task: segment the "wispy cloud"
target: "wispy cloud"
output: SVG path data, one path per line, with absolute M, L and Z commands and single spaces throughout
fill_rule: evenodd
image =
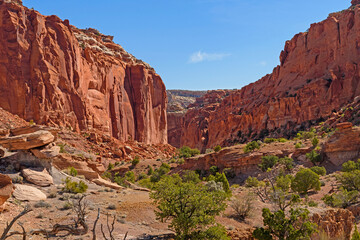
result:
M 189 59 L 189 63 L 199 63 L 205 61 L 218 61 L 222 60 L 226 57 L 230 56 L 232 54 L 226 53 L 208 53 L 200 51 L 199 51 L 192 54 Z
M 261 61 L 259 64 L 262 66 L 266 66 L 267 64 L 267 62 L 265 61 Z

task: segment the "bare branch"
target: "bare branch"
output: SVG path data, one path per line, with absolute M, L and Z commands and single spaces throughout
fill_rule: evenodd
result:
M 93 240 L 96 240 L 96 233 L 95 232 L 97 223 L 100 217 L 100 208 L 98 208 L 98 212 L 96 220 L 95 220 L 92 232 L 93 232 Z
M 7 224 L 7 226 L 4 230 L 3 234 L 1 235 L 0 240 L 4 240 L 13 235 L 23 235 L 23 233 L 17 232 L 13 232 L 8 235 L 9 232 L 15 222 L 20 218 L 31 211 L 33 210 L 28 206 L 26 206 L 22 212 L 15 217 L 14 217 L 10 223 L 11 224 Z

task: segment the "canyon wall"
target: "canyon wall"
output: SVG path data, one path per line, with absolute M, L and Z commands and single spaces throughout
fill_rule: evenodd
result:
M 254 83 L 232 92 L 216 104 L 205 105 L 201 108 L 188 111 L 184 117 L 184 123 L 182 127 L 181 145 L 186 145 L 204 150 L 219 144 L 224 146 L 253 139 L 260 139 L 264 136 L 284 132 L 290 135 L 299 130 L 309 121 L 320 121 L 330 115 L 333 111 L 354 100 L 356 96 L 360 95 L 360 71 L 359 67 L 360 57 L 360 8 L 357 1 L 353 1 L 353 6 L 346 10 L 330 14 L 326 20 L 311 25 L 308 31 L 297 34 L 290 40 L 286 42 L 284 50 L 280 53 L 280 65 L 274 68 L 273 72 Z
M 56 16 L 43 16 L 39 12 L 23 7 L 19 1 L 0 1 L 0 107 L 29 121 L 32 120 L 36 123 L 71 128 L 78 132 L 82 130 L 97 130 L 124 141 L 131 139 L 147 143 L 167 143 L 167 120 L 166 116 L 167 98 L 164 84 L 158 74 L 147 64 L 128 53 L 120 46 L 112 42 L 113 37 L 104 35 L 93 29 L 80 30 L 70 25 L 68 20 L 63 21 Z

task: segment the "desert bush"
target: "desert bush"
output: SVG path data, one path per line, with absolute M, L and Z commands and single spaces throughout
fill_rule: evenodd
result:
M 315 167 L 311 167 L 310 170 L 314 172 L 320 176 L 324 176 L 326 175 L 326 171 L 325 167 L 313 166 Z
M 250 176 L 246 179 L 245 183 L 245 187 L 251 188 L 252 187 L 258 187 L 260 183 L 260 182 L 256 177 L 252 177 Z
M 23 182 L 23 177 L 17 175 L 13 177 L 11 177 L 13 183 L 18 183 L 22 184 Z
M 285 158 L 280 158 L 279 160 L 279 164 L 285 167 L 285 169 L 289 171 L 294 168 L 295 165 L 293 159 L 288 157 L 283 157 Z
M 137 156 L 135 156 L 131 163 L 132 163 L 132 166 L 135 167 L 140 161 L 139 157 Z
M 309 222 L 309 211 L 306 209 L 290 209 L 290 216 L 287 217 L 284 211 L 280 210 L 276 212 L 272 213 L 268 208 L 263 208 L 262 212 L 264 227 L 259 227 L 255 229 L 253 233 L 253 238 L 261 240 L 280 239 L 285 240 L 306 239 L 310 239 L 312 233 L 316 232 L 316 224 Z
M 297 148 L 297 149 L 302 147 L 303 146 L 302 143 L 303 142 L 299 142 L 295 144 L 295 148 Z
M 222 149 L 220 145 L 218 145 L 214 147 L 214 151 L 217 152 L 218 152 Z
M 85 182 L 84 183 L 81 179 L 79 182 L 73 181 L 68 177 L 67 177 L 64 182 L 65 184 L 63 191 L 73 193 L 83 193 L 87 191 L 88 187 Z
M 61 209 L 62 210 L 67 210 L 72 208 L 73 206 L 71 202 L 68 201 L 64 203 Z
M 301 131 L 298 133 L 297 134 L 297 138 L 305 140 L 311 139 L 315 137 L 315 131 L 313 128 L 312 130 L 307 132 L 308 131 Z
M 258 165 L 261 170 L 265 172 L 266 171 L 270 168 L 271 168 L 277 164 L 279 160 L 280 159 L 276 156 L 269 155 L 271 156 L 263 156 L 261 159 L 261 163 Z
M 306 156 L 314 165 L 318 165 L 321 161 L 321 155 L 314 150 L 310 151 L 312 152 L 306 154 Z
M 52 205 L 48 203 L 43 200 L 41 200 L 37 202 L 34 204 L 35 209 L 36 208 L 50 208 L 51 206 Z
M 153 169 L 149 164 L 148 167 L 147 175 L 149 175 L 149 176 L 153 174 L 154 170 Z
M 356 190 L 356 191 L 360 191 L 360 170 L 353 170 L 355 171 L 347 172 L 343 172 L 340 174 L 336 176 L 338 181 L 340 182 L 341 186 L 342 187 L 349 191 Z
M 151 182 L 156 182 L 160 181 L 161 177 L 167 174 L 170 170 L 170 166 L 168 164 L 164 163 L 163 162 L 159 169 L 156 169 L 151 176 L 150 179 Z
M 360 158 L 357 162 L 351 161 L 345 162 L 342 166 L 342 171 L 345 172 L 350 172 L 356 170 L 360 170 Z
M 219 168 L 216 166 L 212 166 L 209 168 L 210 174 L 215 175 L 218 171 L 219 173 Z
M 135 182 L 135 177 L 136 179 L 134 172 L 133 171 L 129 171 L 125 173 L 125 179 L 130 182 Z
M 316 147 L 319 143 L 319 141 L 317 137 L 315 137 L 312 139 L 312 143 L 313 147 Z
M 54 191 L 52 192 L 48 195 L 48 198 L 56 198 L 57 196 L 57 192 Z
M 330 195 L 326 195 L 321 199 L 325 202 L 324 203 L 332 207 L 335 207 L 346 208 L 358 202 L 359 194 L 360 193 L 356 190 L 353 190 L 349 191 L 343 188 L 340 188 L 338 193 L 334 193 Z
M 256 149 L 260 149 L 260 146 L 258 142 L 257 141 L 253 141 L 249 143 L 244 147 L 244 150 L 243 148 L 244 153 L 248 153 L 254 151 Z
M 191 148 L 187 146 L 183 146 L 183 147 L 179 149 L 179 158 L 187 158 L 195 156 L 200 154 L 200 151 L 199 150 L 195 148 L 196 149 L 191 149 Z
M 76 169 L 73 167 L 69 167 L 68 170 L 69 175 L 74 176 L 72 177 L 76 177 L 78 173 Z
M 317 191 L 321 189 L 321 184 L 319 179 L 319 175 L 315 173 L 309 169 L 305 168 L 301 168 L 296 174 L 291 184 L 291 188 L 292 190 L 301 194 L 307 194 L 309 190 L 313 190 Z
M 248 194 L 244 197 L 237 197 L 232 199 L 231 202 L 230 206 L 232 207 L 235 212 L 235 218 L 241 221 L 244 221 L 250 214 L 253 208 L 254 196 L 255 195 L 249 194 Z
M 224 191 L 209 191 L 205 185 L 199 183 L 197 184 L 191 181 L 184 182 L 180 176 L 176 174 L 169 176 L 164 176 L 156 185 L 153 192 L 149 193 L 151 198 L 157 206 L 156 215 L 163 222 L 171 218 L 171 223 L 168 227 L 176 232 L 176 239 L 228 239 L 226 232 L 222 226 L 214 226 L 215 222 L 215 217 L 225 210 L 227 196 Z
M 360 240 L 360 232 L 359 234 L 357 226 L 355 223 L 355 229 L 352 235 L 351 240 Z
M 112 210 L 116 210 L 116 208 L 115 204 L 109 204 L 107 207 L 107 209 Z
M 265 141 L 263 142 L 268 144 L 273 142 L 277 142 L 277 139 L 273 138 L 266 138 L 263 140 Z

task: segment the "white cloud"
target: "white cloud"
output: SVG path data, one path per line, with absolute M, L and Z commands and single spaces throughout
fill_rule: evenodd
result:
M 231 55 L 232 54 L 224 53 L 208 53 L 200 51 L 199 51 L 192 54 L 189 59 L 189 63 L 197 63 L 205 61 L 217 61 L 222 60 L 226 57 Z
M 267 64 L 267 62 L 265 61 L 261 61 L 259 64 L 262 66 L 266 66 Z

